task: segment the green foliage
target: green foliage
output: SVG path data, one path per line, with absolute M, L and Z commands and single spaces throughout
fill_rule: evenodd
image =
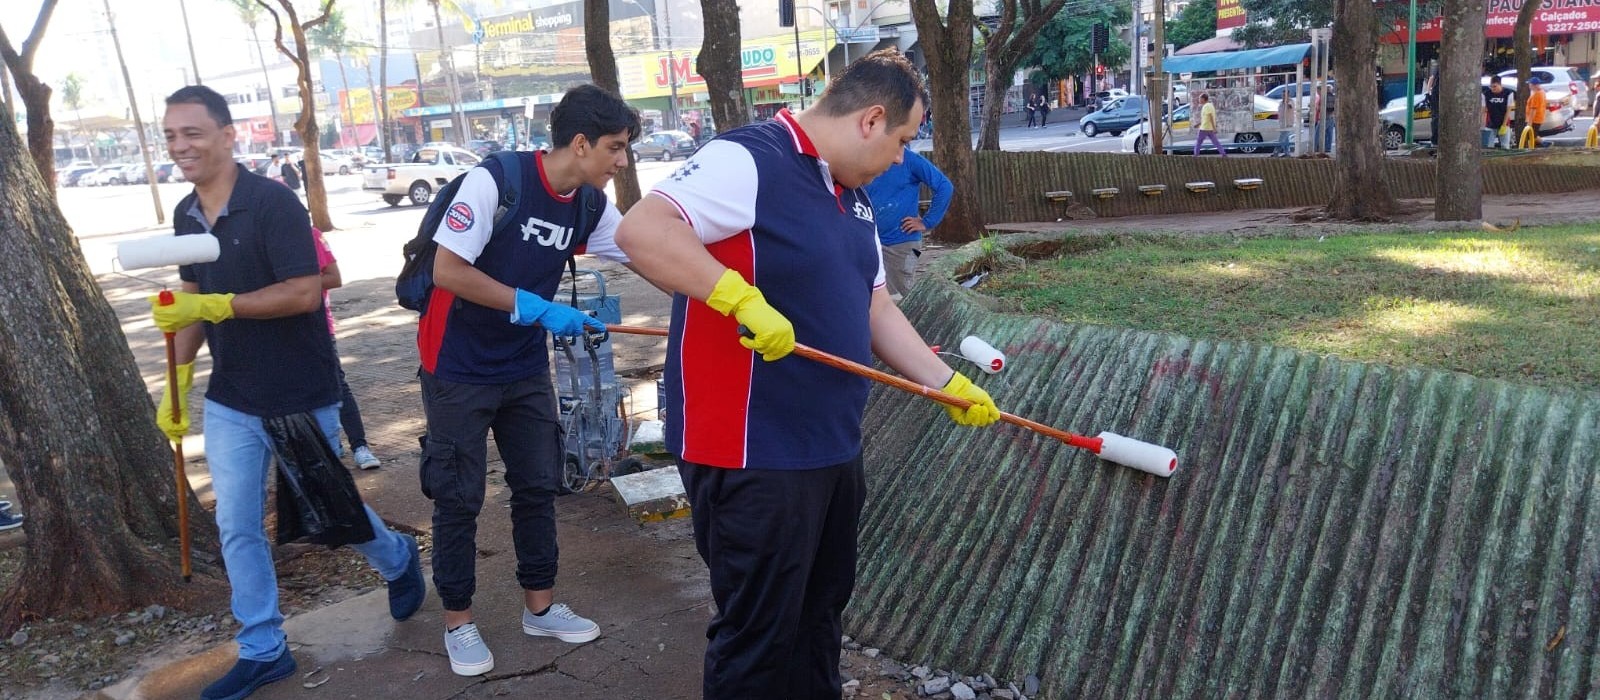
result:
M 1126 66 L 1131 58 L 1131 47 L 1121 40 L 1115 29 L 1128 25 L 1131 20 L 1131 6 L 1127 3 L 1103 3 L 1088 7 L 1067 7 L 1041 29 L 1032 51 L 1022 61 L 1022 67 L 1037 69 L 1039 77 L 1045 80 L 1057 80 L 1090 72 L 1094 64 L 1091 48 L 1092 26 L 1097 22 L 1105 22 L 1113 29 L 1106 53 L 1101 55 L 1101 61 L 1110 71 Z
M 336 6 L 330 9 L 326 21 L 306 31 L 306 36 L 309 47 L 324 51 L 335 56 L 342 56 L 350 44 L 348 28 L 341 10 Z
M 990 277 L 982 289 L 988 294 L 1018 302 L 1025 312 L 1047 314 L 1071 322 L 1130 327 L 1216 340 L 1261 342 L 1363 361 L 1429 366 L 1525 383 L 1600 390 L 1600 354 L 1592 350 L 1600 315 L 1600 236 L 1589 226 L 1524 228 L 1514 233 L 1471 231 L 1345 235 L 1319 238 L 1266 238 L 1242 240 L 1227 236 L 1175 239 L 1123 238 L 1014 273 Z
M 71 72 L 62 81 L 62 104 L 69 109 L 76 110 L 82 106 L 83 98 L 84 77 L 76 72 Z
M 1176 19 L 1167 22 L 1165 40 L 1178 49 L 1214 37 L 1216 33 L 1216 6 L 1214 2 L 1203 2 L 1198 1 L 1187 4 Z
M 1335 3 L 1328 0 L 1240 0 L 1240 6 L 1247 12 L 1247 24 L 1235 30 L 1232 37 L 1237 41 L 1251 47 L 1272 46 L 1309 41 L 1308 29 L 1330 27 L 1333 21 Z

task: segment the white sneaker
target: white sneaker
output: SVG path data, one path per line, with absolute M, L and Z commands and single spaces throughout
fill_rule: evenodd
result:
M 529 636 L 551 636 L 568 643 L 583 643 L 597 638 L 600 634 L 599 626 L 591 620 L 578 616 L 566 604 L 556 603 L 549 608 L 544 615 L 535 615 L 525 609 L 522 618 L 523 631 Z
M 354 461 L 359 468 L 364 470 L 375 469 L 381 466 L 381 462 L 372 452 L 368 446 L 363 445 L 354 449 L 353 454 Z
M 492 654 L 482 640 L 474 623 L 466 623 L 451 631 L 447 631 L 444 636 L 445 644 L 452 671 L 460 676 L 474 676 L 486 674 L 494 668 L 494 660 Z

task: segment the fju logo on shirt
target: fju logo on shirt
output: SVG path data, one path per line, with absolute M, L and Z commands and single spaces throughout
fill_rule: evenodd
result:
M 853 207 L 855 217 L 864 221 L 871 223 L 875 223 L 874 213 L 872 208 L 863 202 L 857 201 Z
M 573 228 L 556 224 L 534 217 L 529 217 L 526 223 L 521 226 L 522 241 L 534 241 L 541 245 L 554 248 L 558 250 L 564 250 L 570 245 L 573 234 Z

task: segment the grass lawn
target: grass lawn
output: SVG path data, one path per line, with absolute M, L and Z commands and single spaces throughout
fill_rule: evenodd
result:
M 1526 383 L 1600 390 L 1600 227 L 1568 226 L 1525 229 L 1511 233 L 1467 232 L 1333 236 L 1322 239 L 1237 239 L 1224 237 L 1148 240 L 1100 238 L 1067 245 L 1088 249 L 1039 260 L 991 278 L 983 284 L 983 292 L 1019 303 L 1025 311 L 1071 321 L 1176 333 L 1196 338 L 1261 342 L 1362 361 L 1427 366 Z

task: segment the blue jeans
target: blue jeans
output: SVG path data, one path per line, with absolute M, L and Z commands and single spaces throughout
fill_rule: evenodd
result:
M 1280 129 L 1279 132 L 1278 146 L 1275 155 L 1282 156 L 1292 155 L 1292 145 L 1291 141 L 1292 135 L 1292 131 L 1288 129 Z
M 272 448 L 261 419 L 208 400 L 204 402 L 204 439 L 216 505 L 216 521 L 221 536 L 222 552 L 231 588 L 232 614 L 241 626 L 236 636 L 241 659 L 256 661 L 274 661 L 286 647 L 270 542 L 264 525 L 268 479 L 271 474 Z M 389 529 L 369 506 L 365 509 L 377 537 L 355 547 L 386 581 L 400 577 L 409 565 L 409 548 L 402 537 Z M 340 452 L 338 405 L 332 405 L 311 412 L 336 452 Z

